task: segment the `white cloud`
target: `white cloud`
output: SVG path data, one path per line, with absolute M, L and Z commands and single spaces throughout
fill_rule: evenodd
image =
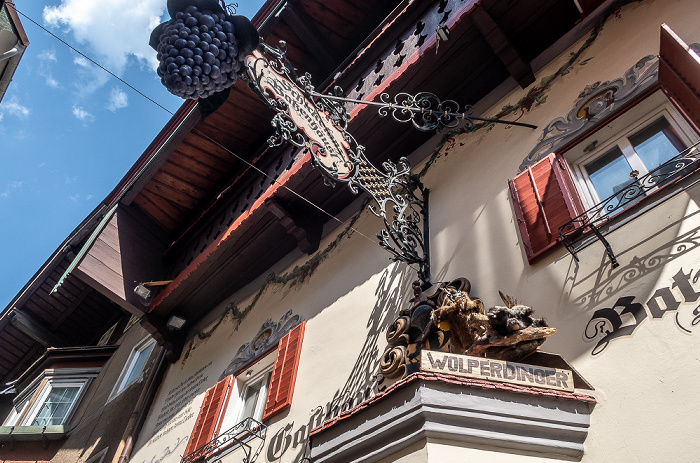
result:
M 0 193 L 0 198 L 6 198 L 10 196 L 10 195 L 13 191 L 21 189 L 23 182 L 21 181 L 13 181 L 8 183 L 4 191 Z
M 89 66 L 89 61 L 85 58 L 82 56 L 77 56 L 73 58 L 73 63 L 81 67 L 86 68 Z
M 30 114 L 30 110 L 25 106 L 21 105 L 16 97 L 13 97 L 0 103 L 0 121 L 6 114 L 14 116 L 21 119 L 26 119 Z
M 118 88 L 114 87 L 116 88 L 112 88 L 109 96 L 109 100 L 107 105 L 107 109 L 114 112 L 118 109 L 124 108 L 128 106 L 128 98 L 127 94 Z
M 51 76 L 44 76 L 46 79 L 46 83 L 49 87 L 54 88 L 59 88 L 60 86 L 60 84 Z
M 55 50 L 44 50 L 37 56 L 39 60 L 46 61 L 50 61 L 57 62 L 56 53 L 55 55 Z
M 59 82 L 53 77 L 52 68 L 52 64 L 57 63 L 57 59 L 56 55 L 55 50 L 44 50 L 37 56 L 40 61 L 39 68 L 39 74 L 44 77 L 48 86 L 52 88 L 59 88 L 60 86 Z
M 72 111 L 73 115 L 78 119 L 81 121 L 86 122 L 90 122 L 94 120 L 94 116 L 90 113 L 82 108 L 81 108 L 77 106 L 73 106 Z
M 160 18 L 165 10 L 165 2 L 161 0 L 140 0 L 135 2 L 131 0 L 62 0 L 59 6 L 45 6 L 43 12 L 43 19 L 48 25 L 56 27 L 62 26 L 69 30 L 79 44 L 88 45 L 88 54 L 117 75 L 122 75 L 130 59 L 135 59 L 142 64 L 147 64 L 153 69 L 157 67 L 156 54 L 148 44 L 151 31 L 161 22 Z
M 80 194 L 79 194 L 75 193 L 77 194 L 72 194 L 68 196 L 71 201 L 76 202 L 80 199 Z
M 77 180 L 77 176 L 67 176 L 66 174 L 65 179 L 65 184 L 71 184 L 76 182 Z

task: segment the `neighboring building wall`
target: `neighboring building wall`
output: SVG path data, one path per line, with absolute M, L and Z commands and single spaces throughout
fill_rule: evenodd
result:
M 144 367 L 138 380 L 127 386 L 117 395 L 112 396 L 113 391 L 123 370 L 126 366 L 134 347 L 148 337 L 148 333 L 137 324 L 130 327 L 119 341 L 119 348 L 105 365 L 102 371 L 81 401 L 72 421 L 73 425 L 71 431 L 61 448 L 51 460 L 55 463 L 69 463 L 84 462 L 107 448 L 103 461 L 111 461 L 117 451 L 130 417 L 137 412 L 136 406 L 150 371 L 156 365 L 159 349 L 153 349 Z
M 23 463 L 27 462 L 36 463 L 48 463 L 53 456 L 61 446 L 61 442 L 52 442 L 46 448 L 40 442 L 34 442 L 31 446 L 25 445 L 15 451 L 13 451 L 12 456 L 0 459 L 0 462 L 5 463 Z
M 559 331 L 542 348 L 565 357 L 594 388 L 595 405 L 582 461 L 692 461 L 696 445 L 687 431 L 695 419 L 687 417 L 700 407 L 696 386 L 700 378 L 697 360 L 700 337 L 693 329 L 700 256 L 697 247 L 699 187 L 693 186 L 607 236 L 620 261 L 620 267 L 612 270 L 598 241 L 580 252 L 577 264 L 562 246 L 529 265 L 522 245 L 507 184 L 542 135 L 542 131 L 500 125 L 470 133 L 438 134 L 421 151 L 440 147 L 438 157 L 431 158 L 423 182 L 430 190 L 430 217 L 433 281 L 448 280 L 461 276 L 469 277 L 474 293 L 489 307 L 499 303 L 499 290 L 532 307 Z M 410 298 L 415 271 L 402 264 L 388 264 L 389 255 L 371 242 L 381 223 L 366 210 L 354 225 L 357 230 L 337 242 L 311 276 L 294 269 L 303 259 L 278 273 L 293 276 L 287 286 L 271 285 L 257 298 L 249 296 L 265 285 L 264 277 L 227 301 L 237 303 L 235 311 L 223 303 L 212 315 L 225 315 L 222 321 L 203 326 L 181 357 L 167 372 L 130 461 L 174 463 L 180 460 L 206 391 L 215 384 L 244 344 L 252 342 L 266 320 L 279 321 L 288 310 L 307 321 L 292 406 L 269 421 L 266 441 L 257 461 L 297 462 L 309 432 L 320 416 L 332 416 L 333 400 L 379 386 L 372 381 L 386 343 L 385 331 Z M 619 78 L 642 58 L 659 53 L 659 27 L 665 21 L 687 42 L 700 42 L 697 24 L 700 13 L 695 1 L 647 0 L 626 5 L 610 16 L 598 33 L 586 37 L 538 71 L 536 83 L 526 90 L 515 90 L 484 114 L 491 117 L 508 104 L 517 107 L 507 117 L 543 126 L 569 112 L 586 86 Z M 437 462 L 465 460 L 514 461 L 565 460 L 569 458 L 484 447 L 467 447 L 451 442 L 429 439 L 382 461 Z M 595 311 L 611 307 L 625 295 L 644 305 L 639 326 L 592 355 L 601 336 L 590 335 Z M 676 309 L 662 306 L 657 314 L 646 303 L 665 287 L 680 303 Z M 559 70 L 589 39 L 594 38 L 570 68 Z M 674 277 L 681 271 L 691 275 L 685 292 Z M 336 237 L 330 236 L 319 248 L 323 250 Z M 230 455 L 222 463 L 238 461 Z M 635 326 L 631 316 L 623 322 Z

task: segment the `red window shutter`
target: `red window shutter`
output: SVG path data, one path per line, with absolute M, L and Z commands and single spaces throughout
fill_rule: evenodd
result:
M 303 322 L 293 329 L 280 340 L 272 372 L 269 388 L 262 419 L 264 421 L 291 405 L 292 398 L 305 326 L 305 322 Z
M 228 376 L 206 391 L 205 396 L 192 432 L 189 439 L 184 455 L 187 455 L 193 452 L 210 441 L 219 430 L 222 414 L 226 409 L 231 393 L 234 380 L 232 376 Z
M 520 232 L 529 262 L 533 262 L 535 258 L 543 254 L 557 244 L 559 237 L 558 228 L 584 211 L 576 190 L 572 178 L 565 161 L 551 154 L 509 181 L 509 185 Z
M 665 93 L 673 103 L 685 113 L 687 119 L 694 125 L 696 130 L 700 131 L 700 60 L 684 41 L 677 36 L 666 24 L 662 24 L 661 28 L 659 74 L 659 81 Z

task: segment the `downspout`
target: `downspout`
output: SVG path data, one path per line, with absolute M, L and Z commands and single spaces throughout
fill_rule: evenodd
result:
M 23 54 L 25 48 L 19 41 L 17 45 L 10 50 L 0 55 L 0 62 L 2 61 L 9 60 L 5 70 L 0 79 L 0 101 L 2 101 L 2 97 L 8 88 L 14 73 Z
M 20 42 L 18 41 L 16 45 L 11 49 L 7 51 L 0 55 L 0 62 L 1 62 L 10 58 L 18 54 L 19 50 Z
M 125 463 L 129 461 L 134 446 L 156 394 L 159 388 L 169 363 L 166 358 L 167 348 L 161 347 L 158 356 L 156 367 L 152 369 L 148 376 L 147 381 L 140 395 L 133 412 L 128 422 L 125 430 L 112 462 L 113 463 Z

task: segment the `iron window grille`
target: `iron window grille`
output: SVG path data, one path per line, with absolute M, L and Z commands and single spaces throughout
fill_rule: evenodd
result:
M 700 165 L 700 141 L 679 152 L 675 157 L 637 178 L 622 190 L 608 197 L 560 227 L 559 234 L 561 241 L 577 262 L 580 261 L 577 254 L 580 250 L 582 240 L 592 232 L 605 248 L 613 268 L 619 267 L 619 263 L 610 245 L 601 232 L 600 227 L 621 211 L 633 205 L 649 193 L 656 191 L 681 178 L 693 171 Z
M 181 463 L 198 463 L 211 461 L 215 459 L 219 460 L 225 456 L 238 449 L 242 449 L 244 453 L 243 463 L 251 463 L 255 461 L 262 450 L 266 438 L 267 426 L 256 420 L 249 417 L 239 423 L 226 431 L 221 433 L 210 441 L 200 447 L 182 458 Z

